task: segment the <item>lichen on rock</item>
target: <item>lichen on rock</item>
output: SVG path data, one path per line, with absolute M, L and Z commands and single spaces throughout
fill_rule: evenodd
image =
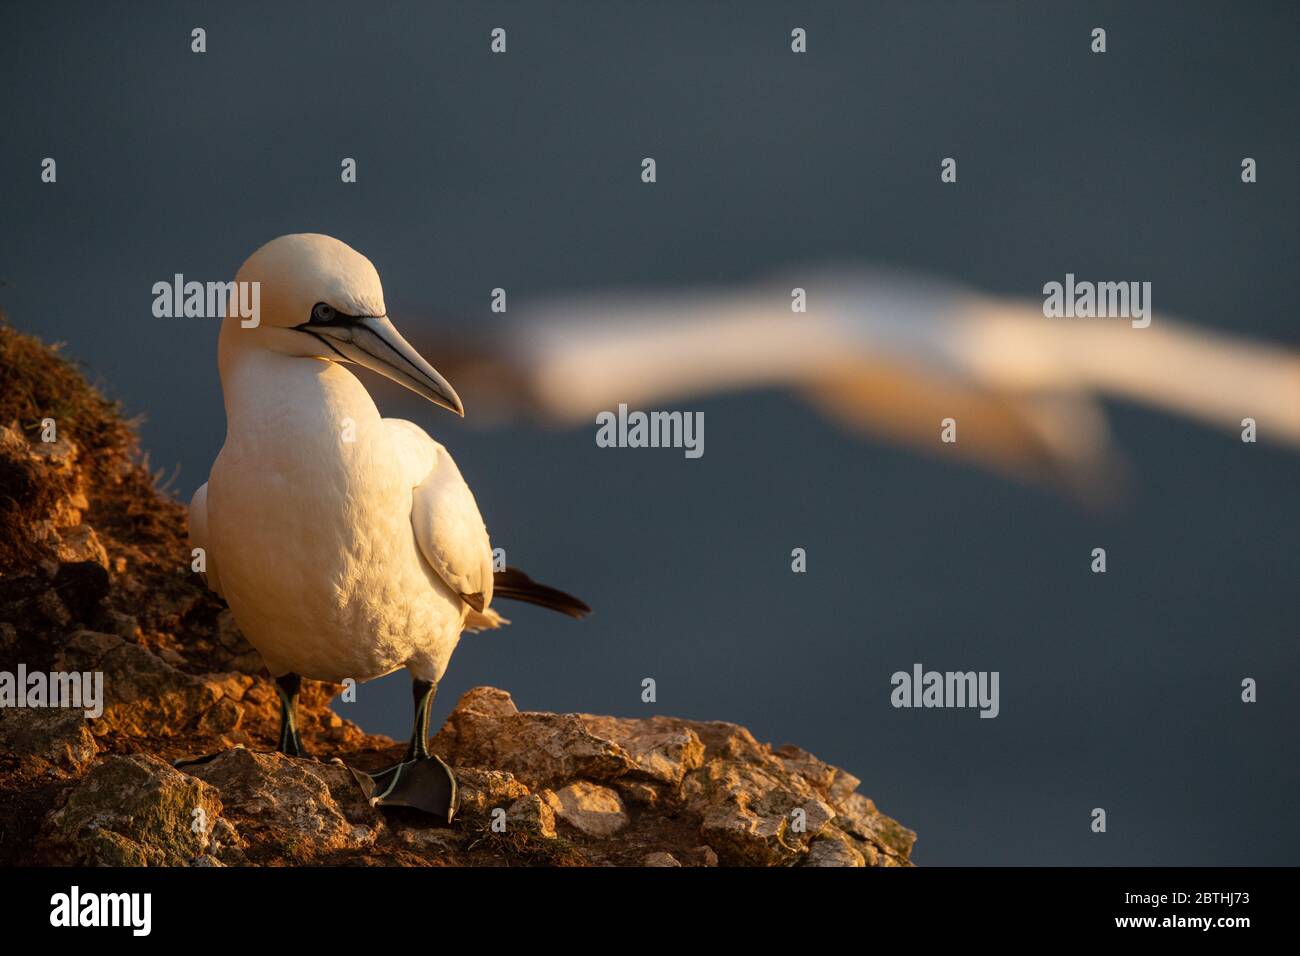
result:
M 223 807 L 216 789 L 148 755 L 121 756 L 107 755 L 70 789 L 63 805 L 49 817 L 44 834 L 52 863 L 118 866 L 188 865 L 207 853 L 211 843 L 211 827 L 220 819 Z

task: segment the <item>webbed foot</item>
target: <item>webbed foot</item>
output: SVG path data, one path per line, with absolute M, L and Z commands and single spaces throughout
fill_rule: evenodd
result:
M 450 767 L 435 754 L 404 761 L 392 767 L 372 773 L 349 768 L 371 806 L 393 806 L 414 808 L 440 817 L 450 824 L 459 807 L 459 793 L 456 779 Z
M 410 744 L 402 762 L 384 770 L 371 773 L 349 768 L 371 806 L 390 806 L 414 808 L 443 818 L 449 825 L 459 807 L 459 793 L 456 779 L 450 767 L 427 747 L 429 708 L 436 691 L 436 683 L 416 678 L 413 682 L 414 725 Z

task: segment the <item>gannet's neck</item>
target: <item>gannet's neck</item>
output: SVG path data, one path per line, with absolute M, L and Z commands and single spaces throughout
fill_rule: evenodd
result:
M 220 370 L 227 421 L 227 439 L 266 436 L 272 441 L 289 442 L 318 439 L 331 443 L 337 442 L 340 429 L 348 419 L 357 427 L 364 427 L 381 419 L 378 410 L 362 383 L 350 372 L 338 364 L 315 358 L 291 356 L 264 349 L 243 348 L 222 352 Z

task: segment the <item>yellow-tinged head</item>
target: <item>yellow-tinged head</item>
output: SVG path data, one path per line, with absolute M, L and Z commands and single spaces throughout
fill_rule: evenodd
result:
M 260 314 L 255 324 L 228 316 L 222 329 L 223 347 L 262 348 L 288 355 L 362 365 L 463 416 L 463 406 L 453 387 L 404 339 L 388 318 L 379 274 L 369 259 L 336 238 L 317 234 L 294 234 L 278 237 L 259 248 L 242 266 L 235 280 L 240 283 L 259 283 Z

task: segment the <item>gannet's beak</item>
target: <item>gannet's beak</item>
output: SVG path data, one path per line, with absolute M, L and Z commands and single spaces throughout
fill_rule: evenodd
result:
M 356 317 L 344 322 L 325 324 L 311 323 L 297 328 L 321 339 L 337 354 L 346 360 L 368 368 L 413 391 L 438 405 L 464 417 L 464 409 L 461 401 L 450 383 L 417 352 L 396 329 L 386 316 Z

